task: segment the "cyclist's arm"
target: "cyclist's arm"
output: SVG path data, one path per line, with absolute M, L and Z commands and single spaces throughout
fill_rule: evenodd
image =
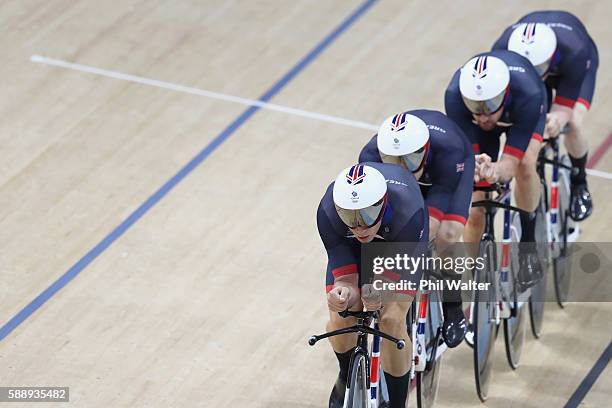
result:
M 333 227 L 327 215 L 320 205 L 317 212 L 317 224 L 320 236 L 328 256 L 328 261 L 326 275 L 326 292 L 330 292 L 334 287 L 341 286 L 349 288 L 349 307 L 353 306 L 356 301 L 359 297 L 358 280 L 359 273 L 358 262 L 350 245 L 351 241 L 339 234 Z
M 491 49 L 492 51 L 497 50 L 507 50 L 508 48 L 508 42 L 511 35 L 513 31 L 513 26 L 509 26 L 496 41 L 493 45 Z
M 506 142 L 502 156 L 497 166 L 498 182 L 509 182 L 515 175 L 519 165 L 532 139 L 542 140 L 546 121 L 546 108 L 545 91 L 544 87 L 541 83 L 540 92 L 534 93 L 531 98 L 526 98 L 522 105 L 516 108 L 515 117 L 519 118 L 511 128 L 506 133 Z

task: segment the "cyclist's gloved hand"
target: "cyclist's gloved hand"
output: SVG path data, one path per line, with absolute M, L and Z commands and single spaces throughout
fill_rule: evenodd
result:
M 547 137 L 551 138 L 555 138 L 559 136 L 561 129 L 561 121 L 557 115 L 549 113 L 546 118 L 546 122 L 545 133 Z
M 371 311 L 375 311 L 380 309 L 382 305 L 382 293 L 374 288 L 372 284 L 367 284 L 362 286 L 361 294 L 361 298 L 366 310 Z
M 349 301 L 350 289 L 345 286 L 337 286 L 332 289 L 327 295 L 327 299 L 328 305 L 329 310 L 333 312 L 339 312 L 343 311 L 347 309 L 349 305 Z

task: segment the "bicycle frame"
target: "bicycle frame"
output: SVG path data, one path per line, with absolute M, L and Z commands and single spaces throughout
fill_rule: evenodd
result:
M 378 323 L 379 311 L 373 312 L 368 311 L 362 312 L 351 312 L 347 310 L 339 313 L 340 316 L 345 317 L 352 316 L 357 318 L 357 324 L 352 326 L 336 330 L 319 335 L 314 335 L 310 337 L 308 343 L 312 346 L 322 339 L 344 334 L 353 333 L 357 333 L 357 345 L 351 356 L 347 382 L 351 378 L 354 359 L 361 354 L 365 356 L 366 366 L 366 383 L 369 384 L 370 392 L 370 406 L 374 408 L 378 407 L 379 383 L 382 380 L 379 369 L 380 365 L 380 345 L 381 337 L 395 343 L 398 349 L 403 349 L 405 346 L 405 341 L 401 339 L 397 339 L 379 330 Z M 367 336 L 373 335 L 372 350 L 369 354 Z M 346 394 L 344 404 L 347 403 Z
M 503 235 L 502 248 L 502 253 L 500 275 L 500 282 L 502 294 L 502 298 L 509 299 L 509 295 L 510 291 L 508 279 L 509 279 L 510 265 L 511 233 L 511 213 L 509 209 L 504 209 Z M 517 306 L 515 305 L 506 308 L 506 302 L 498 302 L 498 310 L 496 313 L 496 323 L 498 323 L 499 325 L 500 317 L 510 317 L 511 313 L 510 308 Z M 511 201 L 511 195 L 507 194 L 503 201 L 505 204 L 510 205 Z M 508 190 L 511 189 L 507 185 Z
M 378 407 L 378 388 L 380 372 L 380 336 L 374 334 L 372 342 L 372 349 L 370 369 L 370 406 L 374 408 Z M 378 324 L 377 320 L 373 320 L 373 327 L 375 330 L 379 330 Z
M 559 233 L 560 229 L 559 204 L 559 197 L 560 169 L 563 168 L 571 171 L 572 167 L 568 166 L 561 162 L 560 148 L 558 138 L 544 139 L 545 144 L 540 151 L 538 163 L 538 173 L 541 179 L 546 181 L 545 164 L 552 165 L 552 173 L 550 185 L 544 184 L 550 191 L 550 198 L 549 207 L 547 213 L 547 233 L 552 251 L 561 240 Z M 579 229 L 577 224 L 573 233 L 568 238 L 568 242 L 574 242 L 579 234 Z M 552 151 L 552 159 L 548 158 Z
M 427 360 L 425 338 L 425 325 L 427 317 L 427 308 L 429 300 L 429 292 L 424 292 L 419 295 L 417 314 L 417 323 L 413 325 L 412 329 L 413 347 L 413 361 L 411 379 L 416 371 L 424 371 L 426 366 Z
M 502 251 L 501 263 L 498 268 L 498 260 L 494 259 L 495 265 L 495 270 L 500 270 L 499 283 L 504 300 L 496 302 L 497 306 L 495 310 L 495 321 L 498 325 L 502 318 L 507 318 L 511 316 L 511 309 L 517 305 L 508 306 L 510 260 L 512 217 L 512 212 L 524 213 L 523 210 L 511 205 L 511 190 L 508 182 L 507 184 L 488 187 L 476 187 L 475 190 L 485 191 L 485 199 L 472 203 L 473 207 L 485 207 L 485 227 L 483 235 L 483 240 L 490 240 L 495 243 L 494 226 L 494 219 L 498 208 L 503 209 L 504 213 Z M 470 322 L 473 321 L 473 307 L 470 307 Z M 500 195 L 493 199 L 492 194 L 493 191 L 497 191 Z

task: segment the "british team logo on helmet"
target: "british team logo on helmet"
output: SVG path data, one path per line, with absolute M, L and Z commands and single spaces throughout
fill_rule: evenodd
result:
M 405 111 L 404 113 L 396 114 L 393 118 L 391 122 L 391 131 L 398 132 L 404 130 L 407 122 L 407 114 Z
M 523 31 L 521 41 L 526 44 L 532 44 L 535 40 L 536 24 L 534 23 L 530 23 L 525 26 L 525 27 Z
M 488 57 L 486 56 L 482 56 L 477 58 L 473 68 L 472 76 L 477 79 L 482 79 L 486 77 L 487 75 L 487 61 Z
M 351 185 L 356 185 L 362 183 L 366 175 L 364 172 L 364 166 L 359 164 L 352 166 L 346 176 L 347 183 Z

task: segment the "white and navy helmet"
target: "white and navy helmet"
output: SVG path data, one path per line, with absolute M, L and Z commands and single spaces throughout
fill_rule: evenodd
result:
M 382 173 L 373 167 L 362 164 L 356 164 L 341 171 L 335 181 L 333 189 L 333 199 L 335 206 L 337 212 L 342 221 L 350 228 L 361 227 L 370 227 L 377 223 L 381 218 L 386 205 L 387 189 L 387 183 Z
M 490 114 L 495 112 L 502 107 L 510 81 L 510 75 L 508 66 L 499 58 L 492 56 L 483 55 L 470 59 L 461 69 L 459 83 L 460 91 L 466 107 L 474 114 Z
M 547 25 L 543 23 L 523 23 L 517 25 L 513 31 L 508 41 L 508 50 L 515 52 L 527 58 L 532 64 L 541 77 L 547 72 L 557 47 L 557 40 L 555 32 Z
M 418 117 L 405 112 L 393 115 L 387 118 L 381 125 L 378 132 L 377 141 L 377 145 L 382 161 L 386 163 L 398 164 L 402 165 L 412 172 L 416 172 L 420 170 L 425 162 L 429 148 L 429 131 L 425 122 Z

